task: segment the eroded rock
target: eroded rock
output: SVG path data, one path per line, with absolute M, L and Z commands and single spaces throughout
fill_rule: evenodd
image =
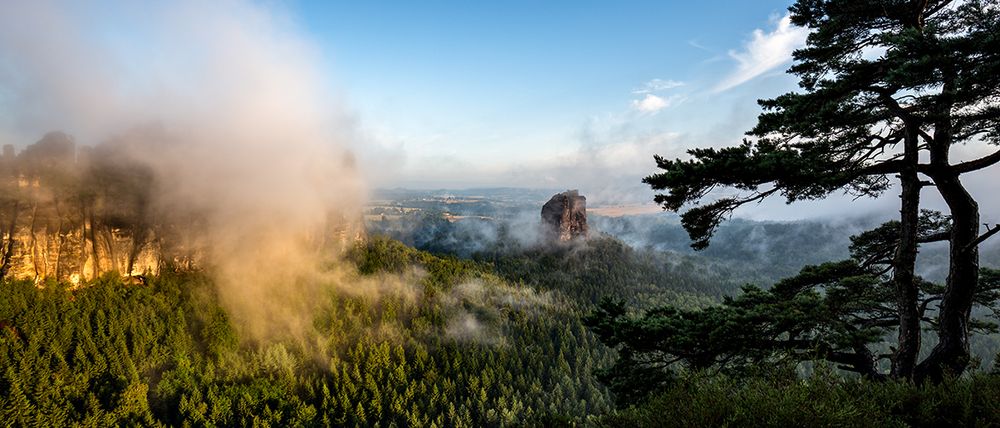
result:
M 548 235 L 550 239 L 565 242 L 580 238 L 587 238 L 588 230 L 586 210 L 586 198 L 576 190 L 569 190 L 555 195 L 542 207 L 541 214 L 543 231 Z

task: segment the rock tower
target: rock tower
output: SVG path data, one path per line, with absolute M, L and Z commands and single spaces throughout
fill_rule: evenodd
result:
M 579 195 L 578 190 L 569 190 L 553 196 L 542 208 L 541 213 L 543 232 L 547 234 L 551 240 L 557 240 L 561 242 L 567 242 L 581 237 L 586 238 L 588 231 L 586 208 L 586 197 Z

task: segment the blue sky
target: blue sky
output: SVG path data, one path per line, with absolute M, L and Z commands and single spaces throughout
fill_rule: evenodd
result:
M 664 149 L 679 156 L 687 146 L 710 141 L 723 144 L 735 142 L 756 117 L 756 98 L 776 95 L 793 87 L 795 82 L 781 73 L 789 63 L 781 60 L 737 85 L 732 81 L 753 44 L 765 45 L 776 37 L 790 42 L 775 47 L 784 57 L 805 35 L 795 28 L 780 34 L 781 18 L 786 15 L 788 1 L 707 1 L 695 2 L 349 2 L 303 1 L 292 4 L 292 13 L 322 53 L 323 63 L 373 144 L 397 155 L 396 174 L 380 175 L 379 185 L 422 187 L 547 184 L 556 187 L 585 186 L 576 174 L 559 173 L 583 166 L 591 156 L 624 168 L 618 171 L 591 171 L 587 179 L 636 181 L 651 170 L 624 170 L 652 164 L 651 153 L 635 153 L 642 149 Z M 665 141 L 635 145 L 640 139 Z

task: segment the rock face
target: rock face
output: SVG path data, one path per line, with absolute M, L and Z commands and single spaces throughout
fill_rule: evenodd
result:
M 153 193 L 159 186 L 150 169 L 116 156 L 113 148 L 101 147 L 77 151 L 72 138 L 60 133 L 51 133 L 16 155 L 12 147 L 4 147 L 0 156 L 0 278 L 34 279 L 37 283 L 49 278 L 76 284 L 110 272 L 134 276 L 157 274 L 162 268 L 191 269 L 205 266 L 211 244 L 207 239 L 205 219 L 196 212 L 181 211 L 181 207 L 159 205 Z M 345 216 L 331 214 L 324 229 L 308 239 L 318 247 L 346 246 L 363 231 L 361 223 Z
M 160 239 L 165 231 L 152 223 L 153 214 L 146 194 L 152 186 L 144 171 L 117 162 L 95 163 L 87 159 L 85 150 L 78 152 L 74 140 L 66 134 L 53 132 L 16 154 L 12 146 L 5 146 L 0 157 L 0 278 L 32 279 L 38 282 L 50 278 L 77 284 L 83 280 L 92 279 L 106 272 L 118 272 L 124 275 L 141 275 L 156 274 L 166 259 L 178 265 L 194 257 L 192 253 Z
M 570 190 L 555 195 L 542 207 L 541 214 L 543 231 L 550 239 L 565 242 L 587 236 L 588 232 L 586 209 L 586 197 L 579 195 L 578 190 Z

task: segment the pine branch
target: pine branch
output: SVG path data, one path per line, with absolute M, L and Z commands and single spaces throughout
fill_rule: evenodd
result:
M 996 224 L 991 228 L 988 224 L 984 224 L 987 230 L 987 232 L 981 235 L 974 241 L 967 246 L 964 250 L 967 251 L 978 246 L 991 237 L 1000 232 L 1000 224 Z
M 960 174 L 978 170 L 991 166 L 1000 162 L 1000 149 L 992 154 L 978 159 L 957 164 L 952 167 L 954 171 Z

